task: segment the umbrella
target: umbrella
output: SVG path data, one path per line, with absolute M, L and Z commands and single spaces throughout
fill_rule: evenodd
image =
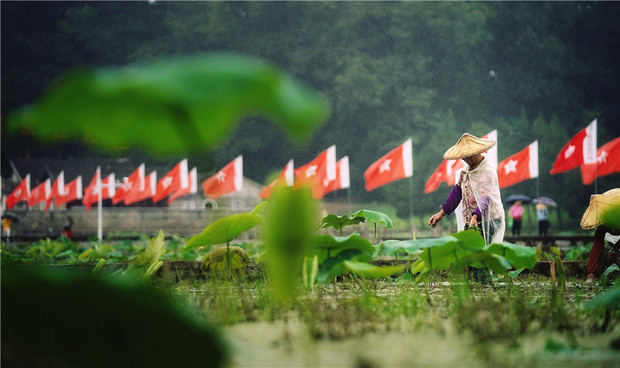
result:
M 533 202 L 537 204 L 540 203 L 548 206 L 555 207 L 557 206 L 557 203 L 552 199 L 548 197 L 538 197 L 533 200 Z
M 614 206 L 620 205 L 620 188 L 614 188 L 602 194 L 596 194 L 591 196 L 589 205 L 582 217 L 580 225 L 583 229 L 588 230 L 593 229 L 602 223 L 601 215 L 607 210 L 608 210 Z
M 2 216 L 2 219 L 7 218 L 9 218 L 13 223 L 17 223 L 19 222 L 19 218 L 15 213 L 6 211 Z
M 522 201 L 523 203 L 527 203 L 531 202 L 531 198 L 525 195 L 519 194 L 513 194 L 506 198 L 505 201 L 507 203 L 513 203 L 517 201 Z

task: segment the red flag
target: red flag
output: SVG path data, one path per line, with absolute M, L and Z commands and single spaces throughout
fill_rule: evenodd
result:
M 69 202 L 82 199 L 83 194 L 82 187 L 82 177 L 78 176 L 77 178 L 70 182 L 65 185 L 64 190 L 64 195 L 56 198 L 55 203 L 58 206 L 65 204 Z
M 97 167 L 95 174 L 88 186 L 84 189 L 84 193 L 83 197 L 82 202 L 86 208 L 87 211 L 89 211 L 93 203 L 97 203 L 100 185 L 100 167 Z
M 401 145 L 397 147 L 371 165 L 364 173 L 366 191 L 369 191 L 396 180 L 412 176 L 413 172 L 412 143 L 411 137 Z
M 46 212 L 49 208 L 53 199 L 61 197 L 64 195 L 64 171 L 61 171 L 54 182 L 54 183 L 51 189 L 50 195 L 48 196 L 44 210 Z
M 276 179 L 266 186 L 263 189 L 259 194 L 259 198 L 269 199 L 273 191 L 277 185 L 283 185 L 292 186 L 294 182 L 294 163 L 292 159 L 288 161 L 288 162 L 279 175 Z
M 156 175 L 156 171 L 154 171 L 144 178 L 144 190 L 140 191 L 134 190 L 129 191 L 126 195 L 124 200 L 124 204 L 129 205 L 149 198 L 153 198 L 156 193 L 157 179 Z
M 51 189 L 51 182 L 49 178 L 31 190 L 30 195 L 28 201 L 28 207 L 31 207 L 38 203 L 47 201 L 50 195 Z
M 112 173 L 102 180 L 100 180 L 100 167 L 98 167 L 94 176 L 88 186 L 84 189 L 84 193 L 82 201 L 88 211 L 90 211 L 92 204 L 97 203 L 99 194 L 99 187 L 102 191 L 101 199 L 112 199 L 115 194 L 115 175 L 116 174 Z
M 327 187 L 324 188 L 323 195 L 336 190 L 345 189 L 350 187 L 349 159 L 348 155 L 344 157 L 336 163 L 336 176 L 335 180 L 330 181 Z
M 591 184 L 596 178 L 615 173 L 620 172 L 620 136 L 602 146 L 597 151 L 597 164 L 585 164 L 580 166 L 582 177 L 582 181 L 584 185 Z
M 115 175 L 116 174 L 112 173 L 105 178 L 101 181 L 102 196 L 102 200 L 105 199 L 111 199 L 114 197 L 115 193 Z
M 295 180 L 294 187 L 309 186 L 312 190 L 313 198 L 318 199 L 323 197 L 324 189 L 328 186 L 330 181 L 335 180 L 336 176 L 336 148 L 334 144 L 320 154 L 314 159 L 308 163 L 294 170 L 295 176 Z
M 425 184 L 424 193 L 429 193 L 435 191 L 439 187 L 441 182 L 447 182 L 447 170 L 448 160 L 443 160 L 437 169 L 433 173 L 429 178 Z
M 188 182 L 189 184 L 187 188 L 182 188 L 175 192 L 168 198 L 167 203 L 170 204 L 175 200 L 180 197 L 191 194 L 197 193 L 197 170 L 195 166 L 188 174 Z
M 187 159 L 184 159 L 176 165 L 172 170 L 159 180 L 157 184 L 156 193 L 153 199 L 154 203 L 158 202 L 175 192 L 181 189 L 185 189 L 189 187 L 188 178 L 188 164 Z
M 127 197 L 138 196 L 139 193 L 144 190 L 144 186 L 145 180 L 144 176 L 145 168 L 144 164 L 142 164 L 128 177 L 123 179 L 123 182 L 116 192 L 112 200 L 113 204 L 119 203 L 125 200 Z
M 524 149 L 500 162 L 497 169 L 498 173 L 499 187 L 504 188 L 515 184 L 525 180 L 538 177 L 539 173 L 538 162 L 538 141 L 536 140 Z
M 21 201 L 28 201 L 30 194 L 30 174 L 27 174 L 20 184 L 9 194 L 6 201 L 8 209 L 11 210 L 15 205 L 17 203 Z
M 213 199 L 217 199 L 223 195 L 242 190 L 243 176 L 243 166 L 242 155 L 240 155 L 214 175 L 210 177 L 201 183 L 205 196 Z
M 592 164 L 596 163 L 597 130 L 597 120 L 595 119 L 585 128 L 576 134 L 562 149 L 558 155 L 550 172 L 550 174 L 556 174 L 571 170 L 583 164 Z

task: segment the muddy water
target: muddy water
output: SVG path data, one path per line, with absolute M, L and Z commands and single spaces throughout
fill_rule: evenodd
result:
M 397 331 L 384 333 L 371 333 L 360 336 L 337 340 L 311 340 L 303 326 L 295 322 L 281 322 L 271 323 L 262 322 L 238 324 L 226 329 L 233 352 L 232 367 L 387 367 L 432 366 L 450 367 L 455 366 L 483 366 L 484 362 L 477 357 L 467 340 L 449 331 L 440 334 L 437 330 L 422 330 L 414 332 Z
M 278 321 L 273 323 L 263 322 L 238 324 L 224 329 L 232 351 L 231 367 L 499 367 L 556 367 L 560 368 L 583 367 L 620 367 L 620 351 L 610 347 L 612 340 L 620 335 L 620 329 L 616 328 L 611 334 L 579 337 L 573 341 L 579 348 L 570 348 L 571 343 L 566 337 L 559 334 L 540 333 L 522 337 L 516 345 L 495 344 L 482 349 L 474 344 L 474 339 L 466 334 L 458 334 L 446 324 L 443 328 L 423 328 L 412 331 L 392 331 L 381 333 L 371 333 L 360 336 L 337 340 L 324 339 L 312 340 L 302 324 Z M 548 348 L 551 340 L 560 346 L 558 350 Z

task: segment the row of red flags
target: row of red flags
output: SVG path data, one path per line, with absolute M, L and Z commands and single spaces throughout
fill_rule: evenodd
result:
M 582 175 L 582 183 L 586 185 L 591 184 L 598 177 L 620 172 L 620 137 L 616 138 L 597 149 L 597 119 L 580 131 L 561 149 L 549 174 L 559 174 L 579 167 Z M 500 188 L 508 187 L 528 179 L 537 178 L 539 174 L 538 163 L 538 141 L 536 140 L 520 151 L 498 163 L 497 162 L 497 144 L 490 150 L 487 157 L 497 166 L 499 183 Z M 427 181 L 423 192 L 429 193 L 437 189 L 442 182 L 446 182 L 450 186 L 456 185 L 457 173 L 464 168 L 465 164 L 462 160 L 444 160 Z M 497 141 L 497 134 L 495 130 L 482 137 Z
M 31 191 L 29 174 L 8 197 L 7 205 L 10 210 L 18 201 L 26 201 L 29 207 L 42 202 L 46 202 L 45 211 L 49 208 L 52 202 L 58 205 L 81 199 L 87 210 L 100 199 L 111 199 L 114 204 L 123 203 L 127 205 L 151 198 L 154 203 L 167 198 L 168 204 L 185 195 L 197 193 L 197 172 L 195 167 L 189 172 L 186 158 L 158 181 L 155 170 L 146 176 L 143 163 L 117 187 L 113 173 L 102 179 L 99 167 L 88 186 L 82 192 L 82 180 L 80 176 L 65 185 L 62 171 L 52 185 L 49 178 Z M 576 135 L 559 152 L 550 173 L 555 174 L 581 167 L 583 184 L 590 184 L 598 177 L 620 172 L 620 138 L 614 139 L 596 150 L 596 119 Z M 260 198 L 268 199 L 277 184 L 297 187 L 310 186 L 314 198 L 321 198 L 328 193 L 350 187 L 349 162 L 348 155 L 336 161 L 336 147 L 331 146 L 305 165 L 295 169 L 291 159 L 276 178 L 259 193 Z M 370 191 L 393 181 L 413 176 L 412 140 L 408 139 L 375 162 L 364 172 L 365 188 Z M 538 141 L 534 141 L 524 149 L 497 163 L 497 144 L 487 152 L 487 157 L 497 169 L 500 189 L 525 180 L 538 177 Z M 243 156 L 239 156 L 201 184 L 205 196 L 213 199 L 242 190 L 243 174 Z M 462 160 L 444 160 L 426 182 L 424 192 L 429 193 L 437 189 L 443 181 L 450 186 L 455 185 L 458 172 L 466 166 Z M 497 131 L 495 130 L 482 137 L 497 141 Z
M 146 177 L 143 163 L 117 187 L 114 174 L 101 178 L 99 167 L 88 186 L 82 191 L 82 176 L 64 185 L 64 171 L 60 173 L 52 185 L 49 178 L 30 191 L 30 174 L 25 178 L 8 197 L 7 205 L 10 210 L 20 201 L 26 201 L 29 207 L 45 201 L 45 212 L 53 202 L 58 206 L 72 201 L 81 200 L 88 210 L 99 200 L 99 195 L 103 199 L 111 199 L 114 204 L 123 203 L 128 205 L 150 198 L 155 203 L 167 198 L 168 204 L 182 196 L 197 192 L 197 178 L 196 167 L 187 172 L 187 161 L 185 158 L 158 182 L 154 171 Z M 260 192 L 259 196 L 266 199 L 270 197 L 273 190 L 278 184 L 298 187 L 310 186 L 314 198 L 322 198 L 325 194 L 350 187 L 349 159 L 346 155 L 336 163 L 336 147 L 331 146 L 308 163 L 296 169 L 291 159 L 277 178 Z M 410 138 L 406 142 L 391 151 L 368 168 L 364 174 L 366 181 L 366 189 L 371 190 L 395 180 L 412 176 L 412 142 Z M 239 156 L 218 172 L 201 183 L 205 196 L 214 199 L 226 194 L 241 191 L 243 181 L 243 156 Z
M 96 169 L 95 175 L 88 186 L 82 190 L 82 179 L 81 175 L 65 185 L 64 171 L 61 171 L 52 184 L 49 178 L 30 191 L 30 174 L 17 186 L 7 199 L 7 206 L 10 210 L 17 202 L 26 201 L 29 207 L 45 201 L 45 212 L 53 203 L 57 206 L 80 199 L 88 211 L 98 200 L 110 199 L 115 204 L 123 203 L 129 205 L 150 198 L 155 203 L 167 198 L 169 203 L 180 197 L 197 192 L 197 171 L 195 167 L 189 172 L 186 158 L 180 162 L 168 173 L 157 182 L 157 171 L 152 171 L 149 175 L 145 175 L 145 164 L 141 165 L 117 186 L 114 172 L 103 179 L 99 168 Z

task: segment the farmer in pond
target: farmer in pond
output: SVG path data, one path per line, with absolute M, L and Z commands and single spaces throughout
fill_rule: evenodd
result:
M 589 256 L 586 283 L 589 285 L 594 283 L 596 277 L 600 275 L 602 271 L 613 263 L 620 263 L 619 254 L 620 256 L 620 228 L 615 224 L 606 223 L 604 219 L 601 215 L 615 206 L 620 206 L 620 188 L 614 188 L 602 194 L 596 194 L 591 196 L 589 205 L 582 217 L 580 225 L 584 230 L 588 230 L 595 229 L 594 239 L 592 249 Z M 606 239 L 610 243 L 611 249 L 607 255 L 604 255 L 604 247 Z M 603 266 L 601 270 L 601 262 Z
M 505 226 L 504 210 L 501 199 L 498 181 L 497 170 L 489 161 L 483 153 L 495 145 L 495 141 L 476 137 L 468 133 L 464 133 L 457 143 L 444 153 L 444 159 L 463 159 L 468 166 L 461 172 L 456 184 L 441 207 L 441 210 L 429 219 L 429 225 L 433 227 L 445 216 L 455 211 L 460 204 L 462 208 L 462 219 L 457 212 L 457 219 L 459 223 L 459 230 L 474 227 L 480 229 L 485 240 L 486 244 L 503 241 Z

